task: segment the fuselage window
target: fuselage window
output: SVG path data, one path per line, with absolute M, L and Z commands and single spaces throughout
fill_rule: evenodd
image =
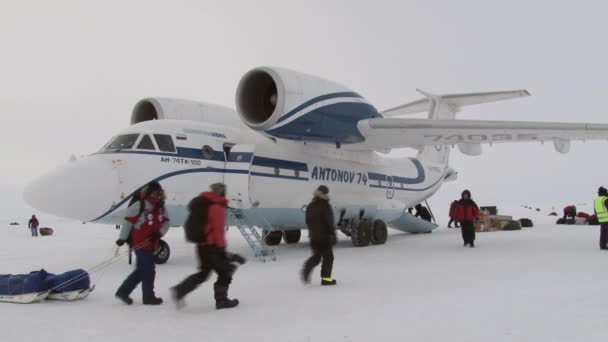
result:
M 160 151 L 167 152 L 174 152 L 176 151 L 174 143 L 172 137 L 169 135 L 158 134 L 154 134 L 154 137 L 156 141 Z
M 207 145 L 205 145 L 202 149 L 202 154 L 204 158 L 209 159 L 213 159 L 214 155 L 214 150 L 211 146 Z
M 152 140 L 148 134 L 144 135 L 137 147 L 137 149 L 148 150 L 155 150 L 154 144 L 153 144 Z
M 124 134 L 126 135 L 121 135 L 116 137 L 106 148 L 106 150 L 113 150 L 132 149 L 139 136 L 139 134 Z

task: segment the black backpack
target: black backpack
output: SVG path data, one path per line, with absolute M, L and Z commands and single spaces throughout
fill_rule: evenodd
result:
M 207 214 L 210 201 L 207 200 L 199 196 L 193 198 L 188 205 L 189 214 L 183 226 L 185 234 L 186 240 L 193 243 L 204 243 L 206 240 L 206 235 L 204 231 L 204 227 L 207 221 Z

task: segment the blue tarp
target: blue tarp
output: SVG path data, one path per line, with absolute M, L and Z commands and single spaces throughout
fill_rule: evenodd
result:
M 36 293 L 43 292 L 48 290 L 48 286 L 45 280 L 48 274 L 43 268 L 42 270 L 20 275 L 0 275 L 0 295 L 17 295 L 29 293 Z
M 85 270 L 79 269 L 77 270 L 69 271 L 62 274 L 56 275 L 49 274 L 46 280 L 49 289 L 53 289 L 55 293 L 56 292 L 65 292 L 88 289 L 90 288 L 90 278 L 88 274 Z
M 42 269 L 39 271 L 32 272 L 28 274 L 14 275 L 0 275 L 0 295 L 15 295 L 44 292 L 52 289 L 56 292 L 64 292 L 88 289 L 90 288 L 90 278 L 87 272 L 80 269 L 71 271 L 57 275 L 51 274 Z

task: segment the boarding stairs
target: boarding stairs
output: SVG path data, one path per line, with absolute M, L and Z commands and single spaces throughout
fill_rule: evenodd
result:
M 275 249 L 269 247 L 265 242 L 265 237 L 257 228 L 262 228 L 264 232 L 270 232 L 273 230 L 271 225 L 265 220 L 266 226 L 256 228 L 255 226 L 251 224 L 241 209 L 231 208 L 227 210 L 230 222 L 238 229 L 253 251 L 256 258 L 262 262 L 271 261 L 276 261 Z

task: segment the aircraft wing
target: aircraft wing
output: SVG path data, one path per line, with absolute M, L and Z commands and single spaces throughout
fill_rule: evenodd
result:
M 417 148 L 429 145 L 472 145 L 517 142 L 553 142 L 557 151 L 564 153 L 568 153 L 571 140 L 608 140 L 608 124 L 571 123 L 531 122 L 503 121 L 462 120 L 405 119 L 395 118 L 376 118 L 360 121 L 357 126 L 366 140 L 362 143 L 368 148 L 376 150 L 384 150 L 392 148 L 411 147 Z

